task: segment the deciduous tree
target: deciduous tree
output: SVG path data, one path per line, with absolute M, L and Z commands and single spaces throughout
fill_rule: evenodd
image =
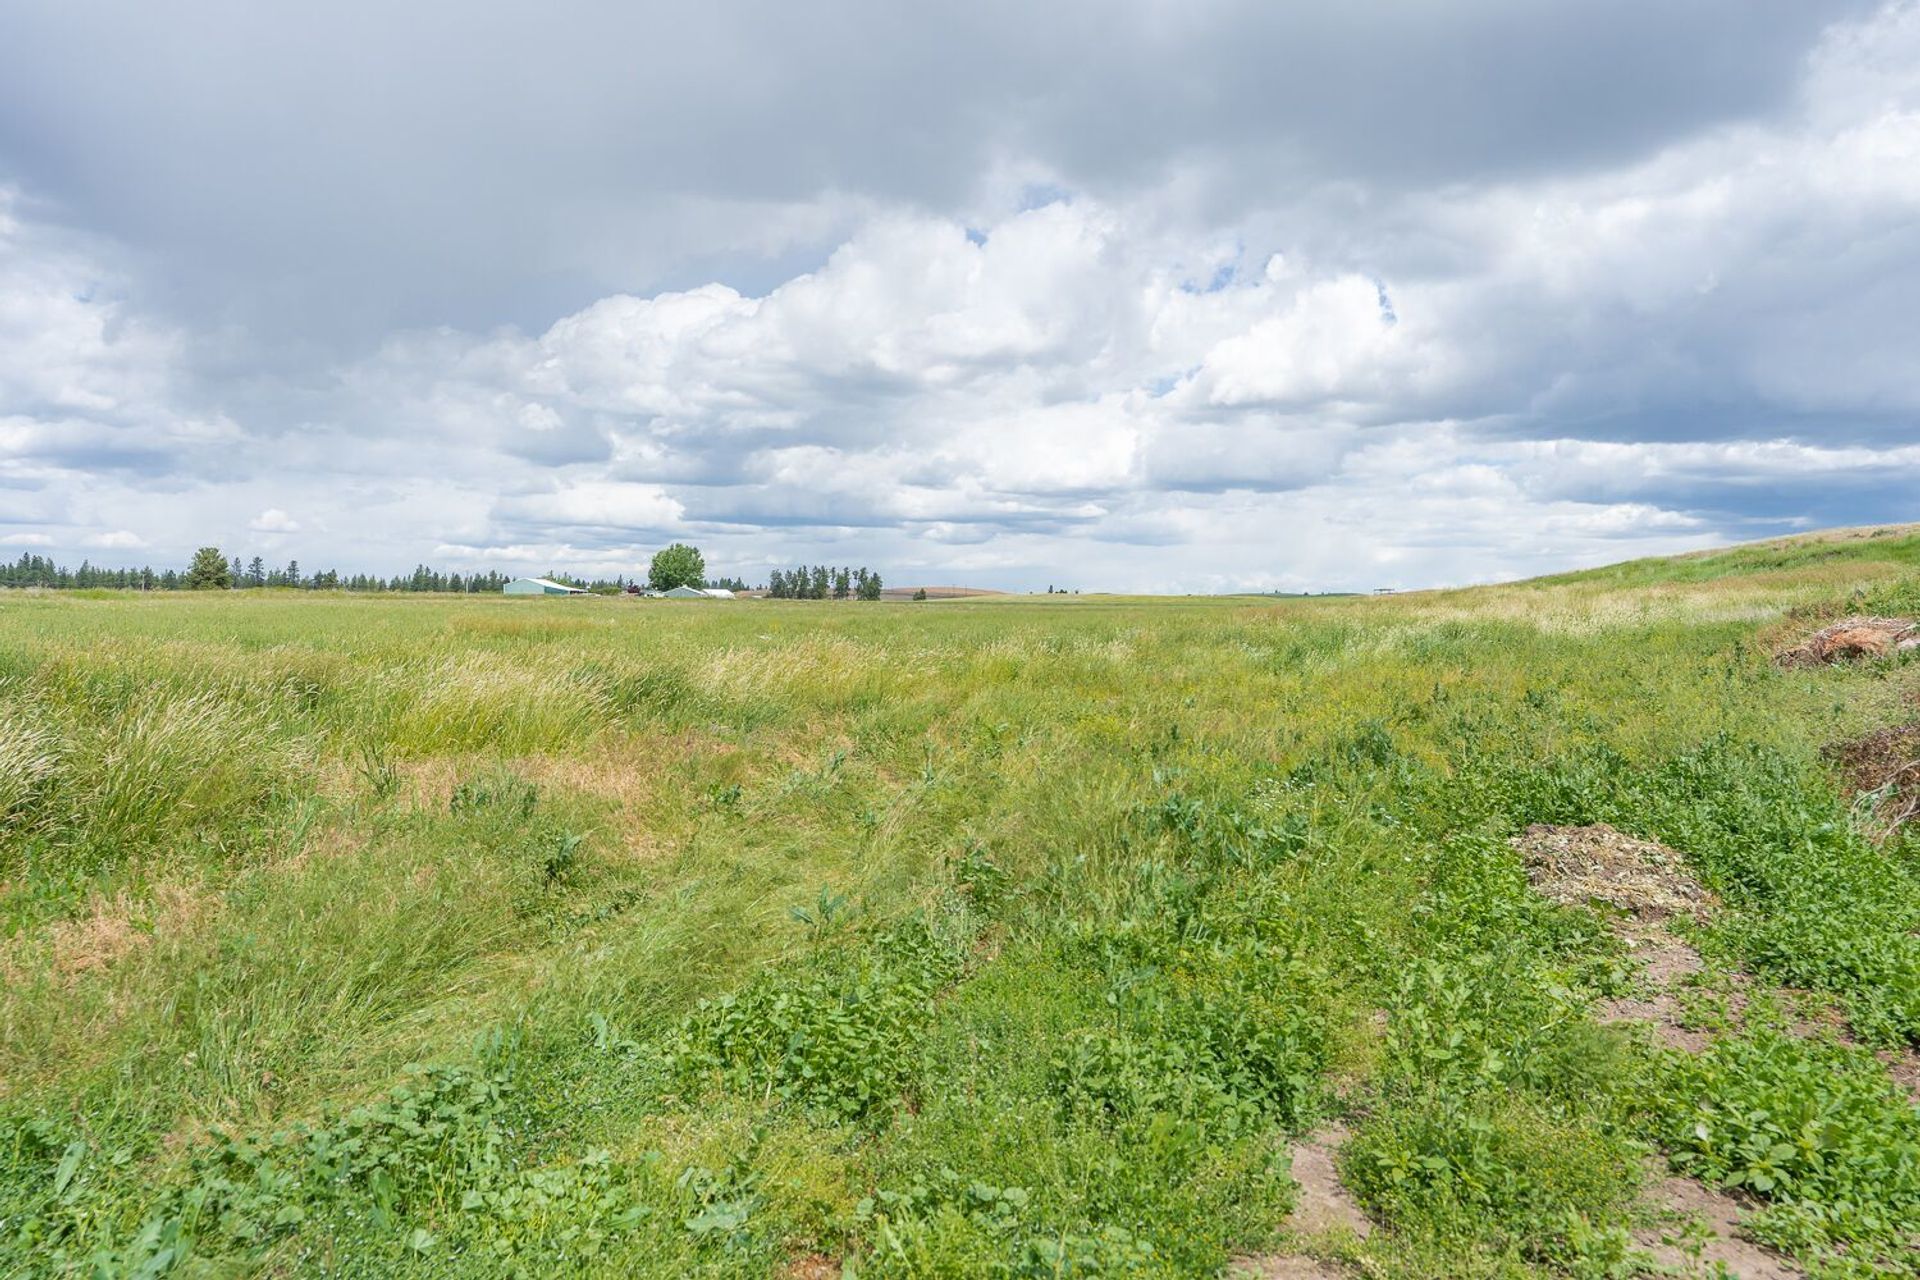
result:
M 665 591 L 681 586 L 700 588 L 705 585 L 705 566 L 703 554 L 696 548 L 685 544 L 676 543 L 656 553 L 650 564 L 648 578 L 649 586 L 655 591 Z

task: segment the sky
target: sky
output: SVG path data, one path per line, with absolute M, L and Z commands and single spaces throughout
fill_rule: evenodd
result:
M 439 568 L 633 575 L 668 541 L 701 545 L 712 570 L 753 580 L 799 561 L 874 565 L 890 582 L 1168 592 L 1400 588 L 1491 581 L 1823 527 L 1920 519 L 1920 3 L 1825 0 L 1365 0 L 1285 6 L 1261 0 L 978 0 L 963 6 L 852 0 L 663 5 L 649 0 L 450 0 L 286 6 L 239 0 L 13 0 L 0 8 L 0 555 L 180 568 L 196 546 L 350 572 Z

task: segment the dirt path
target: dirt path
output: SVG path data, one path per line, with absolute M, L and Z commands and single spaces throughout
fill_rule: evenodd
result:
M 1659 1043 L 1694 1054 L 1706 1050 L 1712 1038 L 1705 1032 L 1685 1026 L 1685 1010 L 1677 992 L 1686 980 L 1703 972 L 1705 967 L 1698 951 L 1660 926 L 1647 927 L 1637 924 L 1620 928 L 1641 968 L 1642 993 L 1602 1000 L 1596 1007 L 1596 1017 L 1605 1024 L 1634 1023 L 1647 1025 Z
M 1335 1121 L 1290 1144 L 1291 1171 L 1298 1188 L 1296 1204 L 1286 1223 L 1288 1232 L 1313 1238 L 1346 1234 L 1365 1240 L 1374 1226 L 1338 1177 L 1337 1152 L 1350 1136 L 1346 1128 Z M 1241 1257 L 1231 1262 L 1228 1275 L 1254 1280 L 1346 1280 L 1350 1272 L 1339 1266 L 1294 1251 Z
M 1344 1229 L 1364 1240 L 1371 1232 L 1372 1226 L 1357 1202 L 1339 1180 L 1336 1162 L 1338 1150 L 1350 1137 L 1346 1128 L 1336 1122 L 1324 1126 L 1291 1145 L 1292 1175 L 1299 1188 L 1296 1206 L 1288 1221 L 1289 1229 L 1300 1233 L 1317 1234 Z
M 1691 1053 L 1703 1052 L 1713 1042 L 1708 1034 L 1685 1027 L 1677 989 L 1705 968 L 1697 951 L 1668 927 L 1675 917 L 1703 923 L 1715 906 L 1714 898 L 1688 874 L 1678 851 L 1626 835 L 1604 824 L 1585 827 L 1532 826 L 1514 841 L 1537 892 L 1568 905 L 1604 904 L 1624 913 L 1611 923 L 1641 967 L 1642 993 L 1600 1001 L 1595 1014 L 1602 1022 L 1645 1024 L 1660 1044 Z M 1687 1230 L 1646 1229 L 1636 1233 L 1636 1242 L 1677 1275 L 1711 1277 L 1726 1271 L 1744 1280 L 1790 1280 L 1805 1274 L 1795 1263 L 1741 1236 L 1743 1201 L 1730 1193 L 1652 1168 L 1647 1203 L 1660 1217 L 1694 1225 L 1694 1250 L 1664 1238 L 1688 1236 Z M 1744 978 L 1736 978 L 1735 1007 L 1744 1006 Z

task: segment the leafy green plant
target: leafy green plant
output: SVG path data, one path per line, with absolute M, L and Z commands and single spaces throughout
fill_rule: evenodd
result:
M 1519 1095 L 1483 1094 L 1467 1097 L 1440 1092 L 1409 1098 L 1360 1128 L 1343 1164 L 1349 1183 L 1370 1209 L 1409 1233 L 1508 1245 L 1540 1258 L 1593 1250 L 1593 1211 L 1611 1212 L 1617 1226 L 1638 1181 L 1634 1153 L 1625 1142 L 1560 1117 Z
M 931 1016 L 933 995 L 959 973 L 959 957 L 921 922 L 909 921 L 864 943 L 819 952 L 797 973 L 766 975 L 738 993 L 702 1001 L 681 1026 L 668 1053 L 672 1072 L 688 1090 L 710 1080 L 752 1096 L 779 1097 L 836 1120 L 862 1120 L 893 1106 L 916 1078 L 922 1030 Z
M 1669 1055 L 1656 1114 L 1656 1132 L 1678 1168 L 1711 1183 L 1744 1189 L 1774 1203 L 1757 1221 L 1754 1228 L 1784 1246 L 1797 1249 L 1833 1248 L 1896 1257 L 1920 1244 L 1920 1113 L 1871 1054 L 1842 1044 L 1804 1040 L 1764 1026 L 1748 1036 L 1723 1040 L 1699 1056 Z

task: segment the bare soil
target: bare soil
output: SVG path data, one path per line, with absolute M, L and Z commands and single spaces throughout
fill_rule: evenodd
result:
M 1748 1203 L 1727 1192 L 1710 1188 L 1687 1178 L 1665 1177 L 1653 1187 L 1649 1198 L 1662 1215 L 1702 1223 L 1709 1233 L 1696 1256 L 1679 1244 L 1664 1242 L 1663 1237 L 1679 1238 L 1685 1234 L 1683 1229 L 1644 1229 L 1636 1234 L 1636 1242 L 1654 1256 L 1657 1262 L 1679 1276 L 1715 1277 L 1721 1267 L 1741 1280 L 1793 1280 L 1805 1274 L 1795 1263 L 1740 1235 L 1743 1212 Z
M 1910 1047 L 1898 1049 L 1880 1050 L 1875 1053 L 1887 1067 L 1895 1083 L 1904 1089 L 1916 1105 L 1920 1105 L 1920 1054 Z
M 1698 952 L 1660 926 L 1621 929 L 1640 964 L 1643 990 L 1635 995 L 1605 999 L 1596 1006 L 1596 1017 L 1603 1023 L 1634 1023 L 1647 1025 L 1658 1043 L 1694 1054 L 1709 1048 L 1712 1037 L 1703 1031 L 1685 1026 L 1685 1009 L 1676 992 L 1688 979 L 1703 972 L 1704 965 Z
M 1298 1188 L 1296 1204 L 1286 1223 L 1288 1231 L 1305 1236 L 1345 1232 L 1364 1240 L 1374 1228 L 1362 1209 L 1340 1182 L 1337 1167 L 1337 1152 L 1350 1135 L 1339 1123 L 1330 1123 L 1290 1145 L 1291 1171 Z M 1273 1253 L 1236 1258 L 1229 1274 L 1261 1280 L 1344 1280 L 1349 1273 L 1339 1266 L 1296 1253 Z
M 1371 1233 L 1372 1226 L 1357 1202 L 1340 1182 L 1336 1162 L 1337 1151 L 1348 1140 L 1349 1132 L 1336 1123 L 1324 1126 L 1291 1146 L 1292 1175 L 1299 1188 L 1296 1206 L 1288 1221 L 1290 1230 L 1302 1233 L 1317 1234 L 1344 1228 L 1363 1240 Z

